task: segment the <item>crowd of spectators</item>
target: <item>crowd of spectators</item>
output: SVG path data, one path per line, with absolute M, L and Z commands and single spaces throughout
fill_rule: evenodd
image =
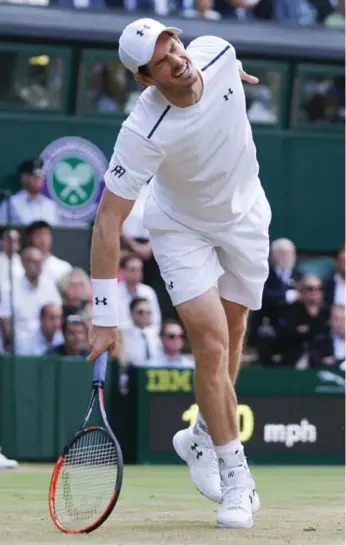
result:
M 3 201 L 0 211 L 12 209 L 16 224 L 21 229 L 5 229 L 2 235 L 2 246 L 0 254 L 0 347 L 2 352 L 13 350 L 16 354 L 36 356 L 50 354 L 85 357 L 88 352 L 88 330 L 91 324 L 91 282 L 86 271 L 53 254 L 53 229 L 49 220 L 53 209 L 52 201 L 42 195 L 41 159 L 24 162 L 20 170 L 22 189 L 7 202 Z M 264 288 L 262 310 L 250 314 L 245 353 L 253 364 L 265 366 L 288 366 L 302 369 L 324 366 L 340 367 L 345 359 L 345 247 L 339 248 L 335 255 L 335 266 L 329 276 L 318 272 L 313 264 L 301 268 L 293 242 L 287 239 L 279 239 L 272 242 L 269 275 Z M 184 355 L 190 349 L 183 330 L 175 314 L 163 317 L 157 292 L 157 284 L 150 274 L 156 269 L 148 266 L 154 262 L 149 235 L 142 222 L 145 201 L 148 195 L 148 186 L 145 185 L 131 213 L 123 227 L 119 276 L 119 308 L 121 339 L 117 353 L 113 355 L 124 364 L 178 367 L 194 367 L 192 358 Z M 149 271 L 150 285 L 144 282 L 144 270 Z
M 345 15 L 345 0 L 339 0 L 27 0 L 27 4 L 42 6 L 57 6 L 61 8 L 90 9 L 94 10 L 113 9 L 120 9 L 131 12 L 139 10 L 141 13 L 146 12 L 160 16 L 166 16 L 172 14 L 178 14 L 188 18 L 202 17 L 208 20 L 217 21 L 223 18 L 230 18 L 254 20 L 276 20 L 280 22 L 292 22 L 304 25 L 315 24 L 340 25 L 341 16 Z M 22 4 L 26 2 L 22 0 L 17 0 Z M 16 0 L 2 0 L 14 2 Z
M 255 363 L 265 366 L 288 366 L 300 369 L 323 367 L 344 368 L 345 356 L 345 246 L 338 248 L 334 255 L 335 266 L 330 274 L 325 278 L 322 272 L 315 271 L 311 261 L 310 269 L 300 269 L 297 263 L 296 249 L 292 241 L 285 239 L 278 239 L 272 243 L 269 275 L 264 289 L 262 309 L 252 314 L 249 323 L 248 342 L 256 351 Z

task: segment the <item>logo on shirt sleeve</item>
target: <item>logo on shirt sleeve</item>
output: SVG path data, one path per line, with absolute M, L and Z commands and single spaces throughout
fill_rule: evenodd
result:
M 126 170 L 126 169 L 121 166 L 121 165 L 116 165 L 112 170 L 111 168 L 111 173 L 113 173 L 115 177 L 119 178 L 119 179 L 125 174 Z

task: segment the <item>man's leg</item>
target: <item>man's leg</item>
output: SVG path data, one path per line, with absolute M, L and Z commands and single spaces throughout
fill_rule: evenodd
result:
M 196 400 L 203 416 L 208 424 L 208 429 L 215 445 L 224 445 L 238 436 L 237 413 L 237 402 L 233 386 L 228 373 L 228 362 L 229 354 L 227 320 L 216 289 L 212 288 L 204 294 L 192 300 L 177 306 L 177 311 L 183 322 L 187 332 L 195 359 L 195 388 Z
M 221 298 L 221 300 L 225 313 L 228 327 L 229 343 L 229 364 L 228 368 L 230 377 L 233 385 L 235 385 L 239 370 L 243 346 L 243 342 L 246 329 L 248 313 L 248 308 L 235 302 L 231 302 Z
M 218 514 L 218 525 L 224 527 L 251 527 L 253 522 L 249 492 L 249 484 L 248 473 L 243 463 L 240 453 L 242 448 L 239 438 L 237 412 L 237 401 L 232 381 L 228 371 L 229 363 L 229 336 L 226 316 L 216 288 L 211 288 L 204 294 L 177 306 L 177 310 L 183 322 L 190 340 L 195 360 L 195 389 L 196 399 L 213 442 L 213 447 L 204 442 L 203 434 L 196 434 L 188 429 L 177 433 L 173 440 L 175 449 L 189 465 L 192 479 L 203 493 L 203 478 L 200 479 L 199 471 L 210 473 L 208 467 L 201 468 L 199 463 L 194 457 L 202 460 L 215 451 L 217 461 L 210 459 L 210 463 L 216 466 L 216 474 L 219 481 L 221 477 L 222 504 Z
M 233 385 L 235 385 L 239 370 L 244 337 L 245 333 L 248 313 L 248 309 L 244 306 L 221 298 L 221 302 L 226 316 L 228 333 L 228 343 L 229 349 L 228 368 L 229 376 Z M 199 408 L 199 411 L 197 421 L 197 430 L 207 432 L 206 427 L 206 422 L 204 417 L 202 408 Z

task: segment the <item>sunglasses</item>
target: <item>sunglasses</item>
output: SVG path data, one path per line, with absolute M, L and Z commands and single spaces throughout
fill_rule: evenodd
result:
M 172 340 L 175 339 L 182 339 L 184 338 L 184 334 L 165 334 L 165 337 Z
M 308 285 L 303 288 L 305 292 L 322 291 L 323 289 L 323 287 L 321 286 L 314 286 Z

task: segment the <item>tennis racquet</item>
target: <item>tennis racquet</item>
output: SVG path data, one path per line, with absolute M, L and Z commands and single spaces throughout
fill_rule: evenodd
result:
M 104 384 L 106 375 L 108 354 L 104 352 L 94 363 L 91 397 L 83 420 L 72 440 L 64 449 L 57 461 L 51 479 L 49 491 L 49 507 L 50 515 L 55 525 L 62 531 L 68 533 L 88 533 L 96 529 L 108 518 L 115 506 L 120 494 L 123 474 L 123 460 L 120 446 L 111 429 L 107 419 L 104 403 Z M 96 398 L 103 423 L 103 427 L 95 426 L 87 426 Z

